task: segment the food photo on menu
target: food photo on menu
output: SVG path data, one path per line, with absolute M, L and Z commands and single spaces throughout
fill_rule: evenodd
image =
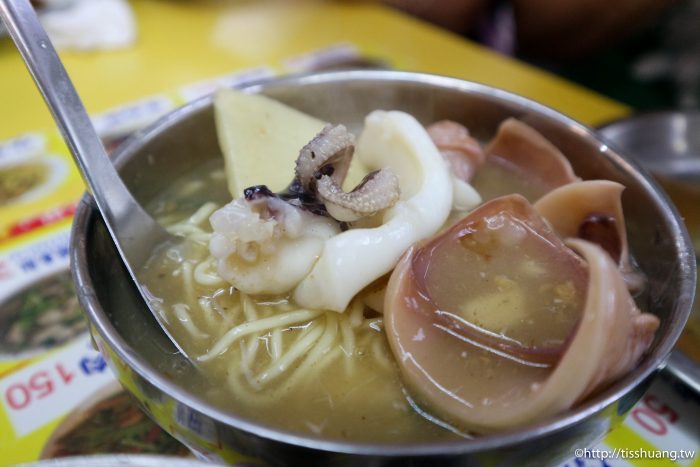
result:
M 700 75 L 689 71 L 700 56 L 700 1 L 621 0 L 614 10 L 595 0 L 575 0 L 565 7 L 542 1 L 344 1 L 0 0 L 0 101 L 0 216 L 0 465 L 266 465 L 271 466 L 518 465 L 585 466 L 700 465 L 700 305 L 695 298 L 700 231 Z

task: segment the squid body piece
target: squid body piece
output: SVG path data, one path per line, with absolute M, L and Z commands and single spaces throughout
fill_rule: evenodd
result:
M 430 125 L 427 129 L 428 133 L 448 165 L 452 174 L 453 191 L 453 210 L 464 211 L 470 210 L 482 203 L 481 195 L 469 184 L 477 169 L 485 163 L 485 155 L 478 141 L 470 136 L 468 129 L 459 123 L 448 120 L 443 120 Z
M 405 384 L 430 411 L 472 432 L 487 433 L 520 427 L 558 414 L 630 371 L 650 346 L 659 323 L 658 318 L 637 308 L 614 261 L 600 246 L 584 240 L 571 239 L 564 243 L 521 195 L 508 195 L 483 204 L 449 229 L 425 243 L 411 248 L 395 268 L 388 283 L 384 307 L 384 323 L 389 343 Z M 490 279 L 486 281 L 473 280 L 479 276 Z
M 370 171 L 389 167 L 399 178 L 401 198 L 395 206 L 376 215 L 383 217 L 379 227 L 350 229 L 325 241 L 323 252 L 311 271 L 295 289 L 294 298 L 300 305 L 314 309 L 326 309 L 342 312 L 355 294 L 373 281 L 390 271 L 396 264 L 401 256 L 411 245 L 436 233 L 448 218 L 453 202 L 453 190 L 452 179 L 446 163 L 423 126 L 411 115 L 397 111 L 375 111 L 367 116 L 364 130 L 358 141 L 356 155 Z
M 326 217 L 314 215 L 273 196 L 264 196 L 255 200 L 237 199 L 217 210 L 210 218 L 213 232 L 209 250 L 216 259 L 220 276 L 245 293 L 254 294 L 276 294 L 290 291 L 307 275 L 323 250 L 325 240 L 340 232 L 337 223 Z
M 630 255 L 621 198 L 624 186 L 616 182 L 605 180 L 589 180 L 570 183 L 559 187 L 546 194 L 535 203 L 534 207 L 552 226 L 562 238 L 581 238 L 597 244 L 603 248 L 618 265 L 625 281 L 631 291 L 638 292 L 644 287 L 645 277 L 634 265 Z

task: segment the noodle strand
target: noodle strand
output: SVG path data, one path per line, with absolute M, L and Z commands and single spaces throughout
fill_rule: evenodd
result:
M 296 311 L 253 321 L 249 321 L 239 325 L 230 330 L 218 341 L 215 344 L 210 351 L 198 358 L 199 361 L 207 361 L 221 354 L 233 343 L 238 339 L 247 335 L 264 330 L 268 328 L 288 326 L 302 322 L 309 321 L 319 316 L 323 312 L 318 310 L 298 310 Z

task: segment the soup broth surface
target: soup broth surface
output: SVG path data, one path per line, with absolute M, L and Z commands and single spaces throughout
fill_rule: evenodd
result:
M 405 389 L 384 333 L 381 315 L 366 306 L 372 293 L 387 280 L 355 296 L 345 313 L 302 309 L 285 296 L 251 297 L 237 290 L 218 276 L 216 263 L 208 251 L 211 229 L 208 219 L 212 212 L 231 200 L 222 166 L 213 162 L 175 182 L 152 202 L 149 210 L 175 234 L 184 236 L 186 241 L 161 247 L 141 273 L 141 280 L 160 301 L 159 307 L 173 336 L 198 363 L 205 381 L 185 382 L 192 391 L 225 410 L 282 429 L 329 439 L 347 439 L 363 442 L 422 442 L 471 436 L 466 431 L 421 409 Z M 441 294 L 446 300 L 439 305 L 489 332 L 503 335 L 525 346 L 548 347 L 562 345 L 574 326 L 581 308 L 581 279 L 562 278 L 544 252 L 539 260 L 526 254 L 515 261 L 509 257 L 482 262 L 466 243 L 459 253 L 443 259 L 455 276 L 428 279 L 429 289 L 457 288 Z M 543 381 L 552 369 L 526 366 L 477 350 L 478 358 L 463 359 L 463 345 L 452 345 L 430 349 L 448 361 L 456 360 L 466 365 L 449 387 L 460 388 L 471 373 L 479 380 L 486 377 L 490 383 L 468 388 L 471 400 L 490 405 L 494 392 L 515 401 L 524 396 L 522 381 Z M 479 171 L 473 185 L 486 199 L 517 192 L 532 200 L 541 195 L 541 186 L 495 159 Z M 479 293 L 462 302 L 464 284 L 478 285 Z M 453 212 L 444 228 L 466 215 Z M 415 332 L 441 332 L 428 323 Z M 435 339 L 442 346 L 450 340 Z M 548 322 L 547 333 L 540 324 Z M 465 273 L 462 264 L 471 264 Z
M 207 400 L 230 412 L 280 428 L 330 439 L 348 439 L 371 442 L 411 442 L 455 439 L 466 434 L 422 412 L 405 393 L 382 329 L 380 316 L 364 307 L 362 294 L 355 298 L 345 313 L 323 312 L 315 319 L 252 333 L 236 340 L 221 354 L 200 363 L 206 381 L 183 382 Z M 191 227 L 203 231 L 197 242 L 197 232 L 177 246 L 165 245 L 151 260 L 140 276 L 152 294 L 162 299 L 161 309 L 169 324 L 169 330 L 191 356 L 205 355 L 231 329 L 247 321 L 279 317 L 300 310 L 285 297 L 248 297 L 224 282 L 214 280 L 215 265 L 202 263 L 208 258 L 207 240 L 210 229 L 207 218 Z M 166 225 L 188 226 L 188 218 L 203 205 L 213 202 L 219 207 L 230 200 L 221 165 L 208 165 L 175 183 L 150 204 L 150 211 Z M 285 360 L 304 339 L 319 334 L 318 343 L 331 342 L 330 351 L 311 364 L 302 356 L 291 361 Z M 199 267 L 211 281 L 211 285 L 196 281 L 194 272 Z

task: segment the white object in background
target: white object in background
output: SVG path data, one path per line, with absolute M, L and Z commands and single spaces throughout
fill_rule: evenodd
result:
M 61 8 L 47 10 L 40 14 L 41 21 L 55 47 L 60 50 L 90 50 L 124 48 L 134 44 L 136 37 L 136 27 L 132 9 L 125 0 L 76 0 L 65 5 Z

